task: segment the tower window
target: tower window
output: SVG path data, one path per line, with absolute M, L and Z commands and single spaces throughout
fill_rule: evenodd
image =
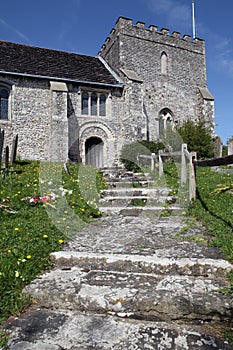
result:
M 166 75 L 168 70 L 168 58 L 166 53 L 164 51 L 161 55 L 161 73 Z

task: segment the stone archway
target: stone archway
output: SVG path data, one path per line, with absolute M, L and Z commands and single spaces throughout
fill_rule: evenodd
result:
M 162 137 L 168 128 L 171 127 L 173 128 L 174 124 L 174 119 L 172 111 L 167 108 L 165 108 L 161 110 L 159 114 L 159 136 Z
M 93 165 L 94 166 L 98 168 L 103 167 L 103 153 L 104 143 L 102 139 L 98 137 L 89 137 L 85 142 L 85 164 Z

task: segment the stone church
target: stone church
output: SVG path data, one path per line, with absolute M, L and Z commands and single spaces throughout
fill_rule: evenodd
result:
M 168 125 L 176 125 L 189 118 L 199 117 L 214 121 L 214 99 L 208 90 L 206 83 L 206 68 L 205 45 L 203 40 L 196 38 L 193 41 L 189 35 L 181 36 L 179 32 L 169 33 L 168 29 L 159 29 L 153 25 L 146 28 L 144 22 L 138 22 L 134 26 L 131 19 L 119 17 L 116 23 L 99 52 L 98 56 L 94 57 L 7 42 L 0 40 L 0 128 L 5 130 L 5 140 L 10 145 L 13 138 L 17 133 L 19 138 L 18 153 L 22 159 L 57 161 L 71 160 L 100 167 L 118 165 L 120 152 L 123 145 L 138 140 L 157 140 Z

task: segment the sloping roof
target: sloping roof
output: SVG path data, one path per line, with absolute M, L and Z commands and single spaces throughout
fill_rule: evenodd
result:
M 59 79 L 70 81 L 89 82 L 93 83 L 114 85 L 119 84 L 119 82 L 106 66 L 101 61 L 98 57 L 94 57 L 61 51 L 30 46 L 4 41 L 0 41 L 0 72 L 7 72 L 17 74 L 22 74 Z
M 199 90 L 203 98 L 203 99 L 208 100 L 214 100 L 214 98 L 210 92 L 209 91 L 207 87 L 204 88 L 198 87 Z
M 127 69 L 121 69 L 121 71 L 125 74 L 128 79 L 139 82 L 143 82 L 143 79 L 140 77 L 138 75 L 135 71 Z

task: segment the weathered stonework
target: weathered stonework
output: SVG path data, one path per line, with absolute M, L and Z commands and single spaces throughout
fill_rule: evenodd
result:
M 214 100 L 206 86 L 206 70 L 204 41 L 199 39 L 192 40 L 189 36 L 180 37 L 180 33 L 175 32 L 170 35 L 167 29 L 158 30 L 155 26 L 146 27 L 142 21 L 133 26 L 132 20 L 120 17 L 106 40 L 99 53 L 99 58 L 119 84 L 95 83 L 87 78 L 85 82 L 67 78 L 62 79 L 51 75 L 43 76 L 21 73 L 17 74 L 0 70 L 0 83 L 6 83 L 11 87 L 8 107 L 9 113 L 8 120 L 0 120 L 0 127 L 5 130 L 5 141 L 10 146 L 13 138 L 17 133 L 19 137 L 18 154 L 21 158 L 57 161 L 63 161 L 70 160 L 85 163 L 90 161 L 87 155 L 92 146 L 96 146 L 95 154 L 103 152 L 99 158 L 97 166 L 111 166 L 119 163 L 120 152 L 123 145 L 140 139 L 158 140 L 160 136 L 161 119 L 164 111 L 168 112 L 174 124 L 180 123 L 189 118 L 195 119 L 202 116 L 206 121 L 214 122 Z M 82 94 L 85 90 L 89 93 L 106 94 L 106 116 L 82 115 Z

